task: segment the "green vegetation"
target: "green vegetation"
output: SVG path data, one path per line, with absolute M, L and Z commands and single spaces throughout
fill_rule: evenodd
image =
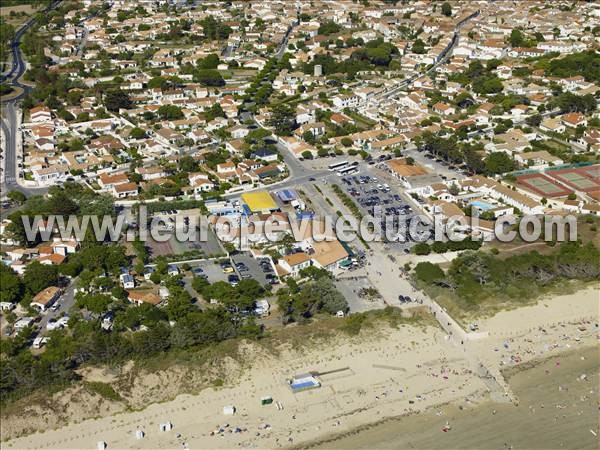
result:
M 430 152 L 440 158 L 453 163 L 464 163 L 468 169 L 475 173 L 485 173 L 486 169 L 485 164 L 480 154 L 483 150 L 483 144 L 479 143 L 471 144 L 467 142 L 459 142 L 458 135 L 453 135 L 447 138 L 443 138 L 435 135 L 430 132 L 426 131 L 416 140 L 416 145 Z
M 442 14 L 448 17 L 452 16 L 452 10 L 451 6 L 448 2 L 444 2 L 441 7 L 441 10 Z
M 268 60 L 263 69 L 258 72 L 250 85 L 246 90 L 243 98 L 244 104 L 252 104 L 244 107 L 256 112 L 259 107 L 271 103 L 270 98 L 273 93 L 273 82 L 281 70 L 286 69 L 290 70 L 291 66 L 289 62 L 290 54 L 285 54 L 280 60 L 273 58 Z
M 411 49 L 413 53 L 418 54 L 425 54 L 426 52 L 425 43 L 420 39 L 416 39 L 413 44 Z
M 130 98 L 128 93 L 124 91 L 119 89 L 120 90 L 112 90 L 105 93 L 104 104 L 107 110 L 110 111 L 116 112 L 120 109 L 128 109 L 132 107 L 132 102 Z
M 419 280 L 423 281 L 430 284 L 436 283 L 444 278 L 444 273 L 442 269 L 436 264 L 429 262 L 419 262 L 415 267 L 415 274 Z
M 210 86 L 217 87 L 225 85 L 225 81 L 219 71 L 212 69 L 198 69 L 193 71 L 193 80 L 200 83 L 205 86 Z
M 44 353 L 34 356 L 29 350 L 27 333 L 21 333 L 15 338 L 1 341 L 4 362 L 0 366 L 0 377 L 2 381 L 0 392 L 2 403 L 17 399 L 37 390 L 62 387 L 79 380 L 75 370 L 85 364 L 120 364 L 131 359 L 144 361 L 161 355 L 165 357 L 171 351 L 175 352 L 195 347 L 200 348 L 235 337 L 260 337 L 261 330 L 254 323 L 222 308 L 209 309 L 204 312 L 191 308 L 186 315 L 181 316 L 174 327 L 169 326 L 165 311 L 147 304 L 137 307 L 130 307 L 115 318 L 115 329 L 126 330 L 129 325 L 138 328 L 141 324 L 148 328 L 134 333 L 111 332 L 107 334 L 101 330 L 99 319 L 85 320 L 74 314 L 69 323 L 70 333 L 52 332 Z M 114 395 L 104 387 L 100 387 L 101 395 Z
M 478 61 L 472 61 L 467 69 L 461 73 L 451 74 L 448 78 L 449 81 L 457 82 L 464 86 L 470 85 L 474 92 L 481 94 L 495 94 L 500 92 L 504 89 L 501 80 L 491 71 L 495 68 L 494 65 L 489 63 L 484 67 L 482 63 Z
M 226 40 L 232 32 L 232 29 L 228 26 L 217 20 L 210 14 L 208 17 L 200 22 L 201 26 L 202 26 L 205 39 L 209 41 L 218 40 Z
M 158 108 L 157 113 L 163 120 L 175 120 L 182 119 L 184 116 L 182 109 L 178 106 L 169 104 L 165 104 Z
M 513 171 L 515 167 L 515 163 L 506 153 L 502 152 L 494 152 L 487 156 L 484 160 L 485 167 L 486 173 L 491 174 L 500 174 Z
M 398 49 L 391 44 L 384 42 L 381 38 L 367 42 L 362 48 L 357 48 L 351 55 L 349 59 L 342 61 L 338 61 L 330 55 L 326 54 L 320 54 L 315 56 L 311 62 L 302 64 L 302 71 L 307 74 L 313 73 L 315 65 L 322 65 L 322 70 L 324 75 L 344 74 L 349 79 L 353 79 L 359 71 L 389 69 L 394 56 L 398 55 Z
M 581 96 L 569 92 L 565 92 L 552 99 L 549 103 L 549 107 L 560 107 L 561 113 L 574 112 L 580 112 L 584 114 L 594 111 L 597 107 L 597 102 L 592 94 L 588 94 Z
M 301 321 L 305 321 L 320 313 L 335 314 L 339 311 L 347 312 L 348 305 L 344 297 L 336 288 L 332 280 L 327 276 L 321 276 L 313 280 L 306 282 L 299 286 L 293 279 L 288 279 L 288 287 L 281 289 L 277 291 L 278 303 L 279 308 L 283 316 L 283 322 L 288 323 Z
M 510 45 L 514 48 L 527 48 L 536 47 L 538 41 L 534 38 L 529 38 L 519 29 L 513 29 L 510 34 L 509 41 Z
M 267 125 L 271 126 L 275 128 L 275 133 L 280 136 L 290 136 L 296 126 L 295 119 L 295 111 L 287 104 L 279 104 L 273 108 L 271 117 L 268 120 Z
M 194 277 L 192 286 L 206 301 L 215 300 L 222 304 L 229 309 L 237 311 L 251 311 L 254 307 L 254 302 L 267 294 L 266 290 L 254 279 L 242 279 L 235 287 L 225 281 L 221 281 L 211 284 L 203 278 L 198 277 Z
M 22 295 L 24 286 L 18 275 L 8 266 L 4 264 L 0 264 L 0 296 L 3 301 L 10 302 L 12 303 L 18 301 Z
M 397 328 L 404 325 L 420 326 L 429 325 L 437 325 L 431 317 L 421 312 L 413 312 L 409 315 L 398 308 L 388 306 L 382 309 L 361 313 L 353 313 L 345 318 L 341 330 L 350 335 L 358 335 L 363 329 L 376 329 L 376 326 L 381 324 L 381 322 L 386 323 L 393 328 Z
M 8 58 L 11 51 L 10 48 L 10 43 L 14 37 L 15 33 L 15 29 L 13 25 L 6 22 L 2 16 L 0 19 L 0 61 L 8 61 Z M 0 92 L 3 96 L 4 92 Z
M 363 216 L 355 202 L 336 184 L 331 184 L 332 188 L 335 193 L 342 202 L 359 221 L 361 220 Z
M 41 196 L 32 196 L 27 199 L 21 208 L 8 216 L 12 223 L 8 225 L 6 231 L 8 236 L 24 245 L 36 245 L 39 241 L 27 242 L 22 216 L 27 216 L 29 223 L 33 223 L 34 216 L 39 215 L 46 219 L 49 215 L 67 216 L 73 214 L 80 216 L 87 215 L 97 215 L 102 222 L 102 216 L 114 216 L 113 197 L 97 195 L 92 191 L 76 183 L 68 182 L 62 187 L 54 186 L 49 189 L 50 196 L 46 198 Z
M 118 394 L 110 384 L 99 382 L 85 382 L 83 386 L 91 392 L 95 393 L 110 401 L 123 401 L 122 397 Z
M 554 59 L 550 61 L 547 69 L 548 75 L 564 78 L 580 75 L 584 77 L 586 81 L 600 84 L 600 55 L 594 50 L 589 51 L 567 55 L 561 58 Z
M 482 242 L 478 240 L 471 240 L 470 238 L 466 238 L 459 241 L 451 241 L 443 242 L 435 241 L 432 245 L 422 242 L 415 245 L 412 250 L 415 255 L 429 255 L 431 252 L 440 253 L 468 250 L 476 250 L 480 248 L 482 244 Z
M 318 30 L 318 33 L 322 35 L 329 35 L 334 34 L 340 32 L 341 28 L 339 25 L 332 21 L 326 21 L 321 24 Z
M 600 252 L 592 243 L 582 244 L 575 242 L 561 243 L 557 250 L 545 256 L 535 251 L 504 258 L 500 255 L 481 252 L 467 252 L 454 259 L 444 276 L 440 276 L 440 271 L 428 264 L 418 265 L 415 271 L 416 278 L 436 296 L 450 296 L 453 302 L 464 311 L 478 311 L 487 304 L 502 301 L 522 302 L 539 295 L 541 290 L 551 287 L 564 280 L 594 280 L 600 276 Z
M 0 83 L 0 96 L 2 95 L 6 95 L 11 93 L 15 90 L 10 85 L 2 83 L 1 85 Z

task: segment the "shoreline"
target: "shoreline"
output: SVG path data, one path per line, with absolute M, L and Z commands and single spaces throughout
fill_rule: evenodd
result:
M 415 412 L 385 419 L 358 427 L 356 429 L 341 433 L 331 434 L 297 446 L 288 447 L 292 450 L 343 448 L 369 448 L 367 447 L 352 447 L 344 445 L 352 441 L 353 445 L 357 442 L 372 441 L 373 436 L 379 432 L 383 435 L 389 434 L 391 428 L 405 424 L 409 419 L 427 421 L 434 411 L 452 408 L 456 408 L 460 402 L 455 401 L 431 406 L 421 412 Z M 511 368 L 511 373 L 507 381 L 511 384 L 516 377 L 525 376 L 533 370 L 542 368 L 557 359 L 565 360 L 581 358 L 584 353 L 589 360 L 594 355 L 596 360 L 592 359 L 596 367 L 595 377 L 598 376 L 600 357 L 597 350 L 597 346 L 592 344 L 582 348 L 566 350 L 553 355 L 549 355 L 525 362 Z M 479 397 L 480 401 L 471 409 L 475 410 L 486 407 L 497 408 L 498 403 L 491 400 L 489 394 L 483 394 Z M 600 393 L 596 392 L 595 402 L 600 401 Z M 404 442 L 396 441 L 399 445 Z M 513 408 L 519 408 L 515 404 Z M 404 448 L 399 446 L 393 448 Z

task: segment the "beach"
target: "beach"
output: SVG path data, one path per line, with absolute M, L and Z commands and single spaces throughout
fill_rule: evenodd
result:
M 431 409 L 422 414 L 391 420 L 350 435 L 316 445 L 315 448 L 330 449 L 402 449 L 409 448 L 432 449 L 505 449 L 511 447 L 517 449 L 597 448 L 599 440 L 593 433 L 600 434 L 598 422 L 599 382 L 600 357 L 597 348 L 593 347 L 583 351 L 573 350 L 542 361 L 539 365 L 518 371 L 510 378 L 509 383 L 520 401 L 518 406 L 485 401 L 476 406 L 460 408 L 456 405 L 446 405 Z M 451 427 L 447 432 L 442 431 L 447 424 Z M 579 379 L 583 374 L 587 375 L 585 380 Z
M 590 422 L 591 413 L 598 409 L 598 359 L 589 354 L 590 348 L 597 353 L 599 297 L 593 288 L 574 294 L 545 299 L 533 306 L 504 312 L 480 322 L 481 331 L 489 330 L 487 337 L 463 345 L 448 336 L 439 327 L 404 325 L 395 328 L 383 323 L 377 328 L 366 328 L 357 336 L 341 334 L 330 340 L 296 348 L 288 347 L 275 354 L 255 344 L 247 347 L 245 358 L 253 362 L 237 379 L 221 387 L 205 389 L 196 395 L 179 395 L 173 400 L 151 405 L 140 411 L 131 411 L 84 421 L 4 441 L 3 448 L 42 448 L 77 449 L 96 448 L 98 442 L 105 442 L 108 448 L 274 448 L 314 446 L 325 448 L 404 448 L 412 445 L 416 448 L 484 448 L 487 441 L 491 449 L 511 444 L 507 430 L 513 429 L 520 448 L 538 443 L 545 448 L 560 448 L 560 438 L 577 440 L 582 448 L 599 441 L 588 429 L 597 430 Z M 295 375 L 314 372 L 322 385 L 318 388 L 293 394 L 287 380 Z M 539 421 L 553 429 L 544 434 L 548 440 L 526 440 Z M 19 431 L 7 420 L 2 420 L 2 435 L 12 437 Z M 523 370 L 539 360 L 557 367 L 548 373 L 543 365 Z M 224 415 L 225 406 L 235 406 L 235 415 Z M 273 404 L 261 405 L 261 397 L 272 396 Z M 168 431 L 160 431 L 160 423 L 174 427 Z M 136 439 L 136 431 L 144 431 L 144 439 Z M 586 374 L 586 381 L 576 381 L 582 374 Z M 404 431 L 405 441 L 394 426 Z M 556 423 L 551 423 L 555 414 L 560 416 Z M 577 424 L 572 420 L 579 410 Z M 450 429 L 442 431 L 447 422 Z M 546 394 L 549 400 L 539 400 Z

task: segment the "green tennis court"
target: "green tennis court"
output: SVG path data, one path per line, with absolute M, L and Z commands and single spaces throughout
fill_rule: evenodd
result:
M 539 173 L 538 174 L 534 174 L 517 177 L 518 182 L 525 187 L 537 193 L 546 197 L 555 197 L 567 195 L 571 192 L 559 184 Z

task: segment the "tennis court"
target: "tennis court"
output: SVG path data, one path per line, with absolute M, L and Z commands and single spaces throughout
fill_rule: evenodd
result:
M 517 177 L 517 182 L 523 187 L 545 197 L 558 197 L 565 196 L 571 193 L 571 191 L 562 186 L 553 180 L 540 173 L 525 175 Z
M 596 191 L 600 189 L 600 166 L 597 165 L 593 166 L 553 171 L 547 172 L 547 175 L 569 186 L 578 191 L 587 192 Z

